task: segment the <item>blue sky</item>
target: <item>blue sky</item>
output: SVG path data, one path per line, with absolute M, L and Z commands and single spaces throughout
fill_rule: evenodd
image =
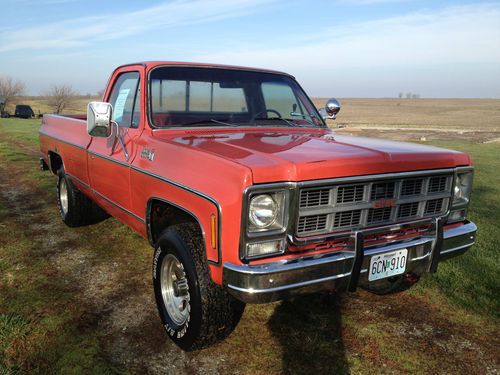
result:
M 0 0 L 0 74 L 22 79 L 26 82 L 30 94 L 41 94 L 53 84 L 70 84 L 80 93 L 94 93 L 103 88 L 111 71 L 119 64 L 147 60 L 199 61 L 263 67 L 287 71 L 295 76 L 311 96 L 366 97 L 394 97 L 400 92 L 414 92 L 426 97 L 500 97 L 500 2 L 466 1 L 354 0 L 166 0 L 134 1 L 24 0 L 10 1 Z

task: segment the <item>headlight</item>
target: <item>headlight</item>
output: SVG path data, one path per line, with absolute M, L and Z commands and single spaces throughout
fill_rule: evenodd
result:
M 455 177 L 455 184 L 453 195 L 453 199 L 451 211 L 447 221 L 448 223 L 452 223 L 462 221 L 466 218 L 468 204 L 469 204 L 472 187 L 473 171 L 472 169 L 467 169 L 463 170 L 458 170 L 458 171 Z
M 248 213 L 249 225 L 249 232 L 259 232 L 280 229 L 283 227 L 284 207 L 284 192 L 274 192 L 267 194 L 258 194 L 250 198 Z
M 267 228 L 275 222 L 277 214 L 277 204 L 273 198 L 270 195 L 264 194 L 253 197 L 250 202 L 249 211 L 249 217 L 251 224 L 258 228 Z
M 455 183 L 454 194 L 452 208 L 462 208 L 467 206 L 469 202 L 472 187 L 472 183 L 473 173 L 471 169 L 466 171 L 459 171 L 456 176 Z

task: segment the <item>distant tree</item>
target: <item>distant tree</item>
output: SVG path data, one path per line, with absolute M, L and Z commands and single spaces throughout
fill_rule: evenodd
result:
M 14 80 L 10 77 L 0 77 L 0 97 L 2 97 L 6 106 L 14 98 L 25 93 L 26 87 L 25 83 L 19 80 Z
M 411 91 L 410 93 L 409 91 L 407 94 L 406 92 L 406 97 L 407 99 L 411 99 L 412 95 Z
M 46 95 L 48 99 L 48 103 L 54 110 L 54 112 L 58 114 L 62 112 L 70 103 L 74 101 L 76 93 L 71 86 L 67 85 L 53 85 L 47 93 Z
M 412 99 L 419 99 L 420 97 L 420 95 L 418 94 L 412 94 Z
M 404 95 L 403 91 L 402 93 L 401 91 L 398 95 L 398 98 L 402 99 Z

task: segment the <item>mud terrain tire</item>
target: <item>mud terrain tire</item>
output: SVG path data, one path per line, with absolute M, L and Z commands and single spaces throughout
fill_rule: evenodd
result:
M 245 304 L 234 298 L 223 288 L 212 281 L 205 253 L 204 241 L 198 225 L 187 223 L 170 226 L 161 235 L 157 242 L 153 259 L 153 278 L 154 292 L 161 321 L 169 337 L 181 348 L 186 351 L 191 351 L 205 348 L 227 337 L 234 330 L 244 312 Z

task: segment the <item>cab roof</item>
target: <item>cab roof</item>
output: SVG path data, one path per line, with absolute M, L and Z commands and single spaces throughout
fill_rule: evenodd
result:
M 290 77 L 294 78 L 293 76 L 287 73 L 279 71 L 267 69 L 248 67 L 229 65 L 209 63 L 193 62 L 169 61 L 146 61 L 134 63 L 121 65 L 119 68 L 126 66 L 135 65 L 142 65 L 148 70 L 161 66 L 195 67 L 206 68 L 229 69 L 233 70 L 252 71 L 270 73 L 290 76 Z

